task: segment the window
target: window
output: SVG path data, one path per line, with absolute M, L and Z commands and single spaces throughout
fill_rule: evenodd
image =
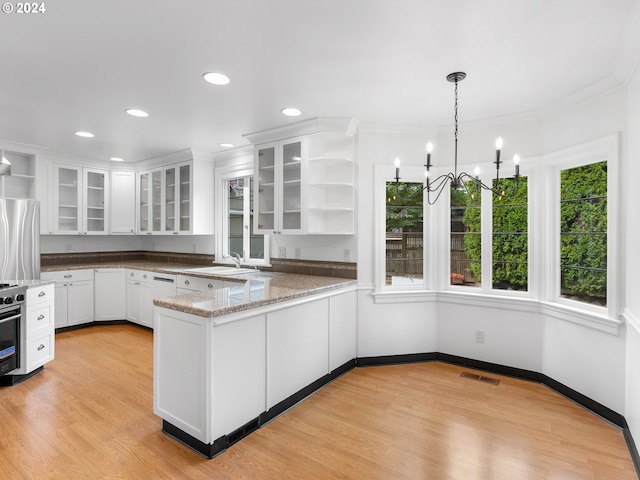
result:
M 450 284 L 481 287 L 482 251 L 481 222 L 481 193 L 476 187 L 474 182 L 467 182 L 466 188 L 451 189 L 450 206 Z
M 528 180 L 527 176 L 521 176 L 518 182 L 518 189 L 516 190 L 515 179 L 511 178 L 502 179 L 493 181 L 493 187 L 499 193 L 493 195 L 492 208 L 492 285 L 493 289 L 504 290 L 528 291 Z
M 398 182 L 386 182 L 386 232 L 385 239 L 386 253 L 385 284 L 394 286 L 419 285 L 424 286 L 424 213 L 422 183 Z
M 560 293 L 562 297 L 600 306 L 607 306 L 607 161 L 567 169 L 560 171 Z
M 222 261 L 230 256 L 239 257 L 242 263 L 263 263 L 265 256 L 266 243 L 265 236 L 253 233 L 253 179 L 251 175 L 229 178 L 223 180 L 224 202 L 224 239 L 222 247 Z

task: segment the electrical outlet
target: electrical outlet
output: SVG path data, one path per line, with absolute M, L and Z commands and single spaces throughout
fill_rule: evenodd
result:
M 281 258 L 286 258 L 286 247 L 279 247 L 278 250 L 278 257 Z
M 295 247 L 294 252 L 294 258 L 296 259 L 300 259 L 301 257 L 301 248 L 299 247 Z
M 72 250 L 72 244 L 70 243 L 66 243 L 65 246 L 65 252 L 73 251 Z
M 350 260 L 350 249 L 344 249 L 343 252 L 343 259 L 345 262 L 349 262 Z
M 476 330 L 475 333 L 475 342 L 478 343 L 485 343 L 485 331 L 483 330 Z

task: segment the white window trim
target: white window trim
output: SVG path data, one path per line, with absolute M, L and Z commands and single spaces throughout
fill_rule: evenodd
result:
M 542 157 L 541 162 L 545 175 L 546 194 L 543 198 L 548 202 L 546 210 L 548 214 L 546 222 L 548 231 L 540 245 L 546 267 L 544 274 L 546 288 L 542 287 L 540 300 L 614 320 L 618 319 L 620 302 L 618 288 L 620 284 L 619 253 L 619 240 L 622 236 L 615 233 L 619 231 L 619 160 L 620 138 L 619 134 L 614 134 L 596 140 L 558 151 Z M 567 169 L 600 162 L 607 161 L 607 307 L 601 307 L 560 297 L 560 250 L 559 246 L 560 198 L 560 171 Z
M 393 180 L 395 175 L 395 169 L 393 165 L 374 165 L 374 200 L 375 255 L 376 261 L 374 267 L 376 288 L 373 294 L 374 298 L 378 297 L 376 301 L 386 298 L 392 301 L 395 295 L 400 299 L 422 296 L 429 290 L 432 266 L 431 245 L 429 232 L 433 231 L 432 216 L 428 214 L 429 210 L 426 207 L 423 225 L 423 275 L 424 283 L 417 285 L 399 285 L 395 286 L 385 285 L 386 267 L 386 183 Z M 424 183 L 424 167 L 416 166 L 402 166 L 401 171 L 401 182 Z
M 232 179 L 242 177 L 253 176 L 253 162 L 216 168 L 215 173 L 216 197 L 215 206 L 216 204 L 215 231 L 218 232 L 215 237 L 215 253 L 216 263 L 235 265 L 231 259 L 223 258 L 226 253 L 226 241 L 228 237 L 228 226 L 226 220 L 226 213 L 228 209 L 228 201 L 226 189 L 222 187 L 224 183 Z M 243 260 L 243 265 L 262 265 L 266 266 L 270 264 L 269 236 L 264 234 L 264 247 L 265 255 L 264 260 L 252 259 L 248 258 Z

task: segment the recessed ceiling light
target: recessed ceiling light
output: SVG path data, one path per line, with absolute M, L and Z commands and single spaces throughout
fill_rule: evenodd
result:
M 235 146 L 233 143 L 220 143 L 220 146 L 224 148 L 231 148 Z
M 89 138 L 93 138 L 95 135 L 93 133 L 84 131 L 77 131 L 76 130 L 75 135 L 82 137 Z
M 291 117 L 300 116 L 302 112 L 299 109 L 291 107 L 286 107 L 288 108 L 282 108 L 281 113 L 287 116 L 293 116 Z
M 212 72 L 203 74 L 204 80 L 212 84 L 217 85 L 226 85 L 230 83 L 229 77 L 223 74 L 219 73 L 210 73 Z
M 124 161 L 124 159 L 119 157 L 111 157 L 110 159 L 111 161 L 122 162 Z
M 148 117 L 149 115 L 148 113 L 142 110 L 138 109 L 128 109 L 124 111 L 131 116 L 140 117 Z

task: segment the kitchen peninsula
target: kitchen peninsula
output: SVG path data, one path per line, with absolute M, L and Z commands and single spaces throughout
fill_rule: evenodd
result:
M 356 297 L 355 280 L 292 274 L 255 272 L 236 277 L 236 284 L 213 290 L 154 300 L 155 309 L 154 330 L 154 413 L 163 419 L 163 430 L 207 457 L 211 458 L 355 365 L 356 347 Z

